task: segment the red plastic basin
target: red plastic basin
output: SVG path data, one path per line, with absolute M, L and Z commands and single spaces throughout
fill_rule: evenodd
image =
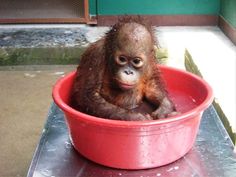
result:
M 169 93 L 178 110 L 181 114 L 169 118 L 150 121 L 127 121 L 111 120 L 99 118 L 82 113 L 70 107 L 68 104 L 70 100 L 70 92 L 75 75 L 75 71 L 60 79 L 53 88 L 53 97 L 55 102 L 64 112 L 72 143 L 77 150 L 85 157 L 95 162 L 106 166 L 124 169 L 143 169 L 161 166 L 175 161 L 183 156 L 190 150 L 194 143 L 197 133 L 203 111 L 210 105 L 213 99 L 212 89 L 204 80 L 190 73 L 180 70 L 164 66 L 159 66 L 166 82 Z

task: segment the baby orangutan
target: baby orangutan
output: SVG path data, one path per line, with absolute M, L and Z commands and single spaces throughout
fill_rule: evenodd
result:
M 159 71 L 155 62 L 154 48 L 155 42 L 152 32 L 152 29 L 139 20 L 131 20 L 131 21 L 123 19 L 113 26 L 111 30 L 107 33 L 105 37 L 96 42 L 89 47 L 82 56 L 80 64 L 78 67 L 77 72 L 72 91 L 72 107 L 84 113 L 103 118 L 128 121 L 137 120 L 150 120 L 167 117 L 176 113 L 175 106 L 169 98 Z M 153 109 L 149 112 L 138 111 L 139 109 L 144 103 L 148 103 Z

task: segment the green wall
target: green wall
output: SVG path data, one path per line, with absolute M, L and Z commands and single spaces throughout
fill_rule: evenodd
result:
M 91 15 L 96 15 L 97 13 L 97 0 L 89 0 L 89 11 Z
M 90 0 L 90 13 L 92 14 L 96 14 L 96 9 L 98 15 L 111 15 L 132 14 L 155 15 L 155 14 L 160 15 L 166 15 L 185 14 L 189 14 L 193 15 L 198 14 L 203 14 L 218 15 L 220 8 L 220 0 L 165 0 Z
M 236 0 L 221 0 L 221 4 L 220 15 L 230 24 L 235 28 L 236 28 Z

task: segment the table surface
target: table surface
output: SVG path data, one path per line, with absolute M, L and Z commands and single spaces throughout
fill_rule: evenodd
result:
M 50 109 L 47 121 L 43 130 L 41 138 L 31 163 L 28 173 L 28 177 L 68 177 L 72 176 L 81 177 L 117 177 L 121 176 L 140 177 L 155 177 L 159 176 L 164 177 L 236 177 L 236 153 L 234 153 L 234 147 L 219 118 L 213 106 L 211 106 L 204 112 L 196 141 L 192 149 L 182 158 L 168 165 L 156 168 L 144 170 L 123 170 L 106 167 L 95 163 L 88 160 L 79 154 L 73 147 L 70 141 L 66 124 L 65 125 L 64 115 L 60 109 L 53 103 Z

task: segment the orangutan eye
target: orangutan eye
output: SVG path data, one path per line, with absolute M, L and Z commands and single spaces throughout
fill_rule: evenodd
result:
M 140 58 L 135 58 L 131 61 L 133 66 L 137 68 L 139 68 L 143 66 L 143 60 Z
M 127 62 L 127 60 L 124 56 L 120 56 L 119 59 L 119 61 L 123 63 L 126 62 Z
M 120 56 L 116 58 L 116 61 L 119 65 L 123 65 L 127 64 L 127 60 L 128 61 L 126 57 L 124 56 Z

